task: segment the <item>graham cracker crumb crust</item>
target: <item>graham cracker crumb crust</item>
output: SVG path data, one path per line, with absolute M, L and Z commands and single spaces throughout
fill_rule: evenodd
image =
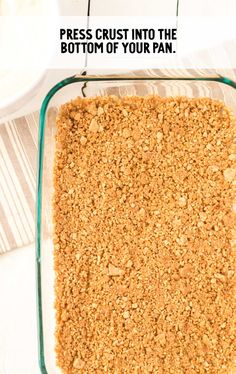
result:
M 56 277 L 55 289 L 56 325 L 56 346 L 57 362 L 63 373 L 69 374 L 86 373 L 122 373 L 192 374 L 196 373 L 227 374 L 233 371 L 236 349 L 236 316 L 235 281 L 236 259 L 235 213 L 232 208 L 235 199 L 236 151 L 233 141 L 235 134 L 235 121 L 229 109 L 221 102 L 207 98 L 193 99 L 182 97 L 161 98 L 157 96 L 135 97 L 109 97 L 78 98 L 62 106 L 57 119 L 56 151 L 54 170 L 54 261 Z

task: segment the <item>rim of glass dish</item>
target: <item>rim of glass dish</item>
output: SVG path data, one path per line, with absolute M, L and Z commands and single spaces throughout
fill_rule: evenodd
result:
M 63 80 L 56 84 L 48 93 L 44 99 L 40 110 L 39 125 L 39 129 L 37 171 L 36 219 L 36 286 L 37 308 L 38 341 L 38 357 L 40 370 L 42 374 L 49 374 L 46 367 L 44 352 L 43 322 L 42 303 L 41 272 L 41 217 L 42 195 L 42 181 L 44 146 L 44 139 L 45 121 L 48 104 L 57 91 L 70 84 L 77 83 L 101 82 L 112 81 L 116 82 L 121 81 L 197 81 L 214 82 L 227 85 L 235 89 L 236 89 L 236 82 L 226 77 L 220 75 L 193 77 L 164 77 L 146 76 L 138 77 L 125 75 L 121 76 L 111 75 L 105 76 L 98 76 L 74 75 Z

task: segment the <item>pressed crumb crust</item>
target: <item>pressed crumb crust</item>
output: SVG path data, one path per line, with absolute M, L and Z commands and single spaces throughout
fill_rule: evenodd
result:
M 221 102 L 206 98 L 190 99 L 185 97 L 165 98 L 154 96 L 121 98 L 111 96 L 86 99 L 78 98 L 61 107 L 57 120 L 56 151 L 54 171 L 54 261 L 56 276 L 56 351 L 58 364 L 65 374 L 87 373 L 128 373 L 186 374 L 203 373 L 225 374 L 232 373 L 236 349 L 235 323 L 236 319 L 235 279 L 236 256 L 235 215 L 232 210 L 235 194 L 236 154 L 233 142 L 235 122 L 230 112 Z

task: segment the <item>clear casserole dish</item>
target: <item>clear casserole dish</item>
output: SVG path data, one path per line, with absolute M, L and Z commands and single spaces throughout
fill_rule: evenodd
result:
M 52 218 L 53 172 L 55 143 L 56 119 L 58 108 L 63 104 L 78 96 L 85 97 L 112 95 L 122 96 L 133 95 L 143 96 L 150 94 L 155 94 L 163 97 L 168 96 L 207 97 L 223 101 L 236 115 L 236 83 L 229 79 L 221 76 L 208 76 L 168 77 L 147 75 L 143 76 L 132 74 L 128 76 L 74 76 L 65 79 L 52 88 L 45 98 L 41 107 L 39 129 L 38 173 L 36 217 L 37 222 L 36 231 L 36 260 L 38 329 L 39 361 L 41 373 L 56 374 L 61 372 L 56 363 L 55 350 L 55 335 L 54 284 L 53 249 L 53 231 Z

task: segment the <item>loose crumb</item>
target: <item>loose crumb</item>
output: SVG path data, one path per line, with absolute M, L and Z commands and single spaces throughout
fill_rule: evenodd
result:
M 79 358 L 76 358 L 73 363 L 73 367 L 76 369 L 82 369 L 84 366 L 85 364 L 86 363 Z
M 236 169 L 232 168 L 228 168 L 224 170 L 224 177 L 226 181 L 231 182 L 235 179 L 236 171 Z
M 99 126 L 96 119 L 93 118 L 91 121 L 90 125 L 89 126 L 89 131 L 95 133 L 99 130 Z
M 64 374 L 124 373 L 185 374 L 205 373 L 214 374 L 229 374 L 235 370 L 236 334 L 236 309 L 235 286 L 236 257 L 235 214 L 232 207 L 235 203 L 236 167 L 236 150 L 233 144 L 235 122 L 233 116 L 223 103 L 206 98 L 190 99 L 185 97 L 165 98 L 154 96 L 121 98 L 111 96 L 91 98 L 78 98 L 62 106 L 57 121 L 56 150 L 54 173 L 54 260 L 56 276 L 56 348 L 57 362 Z
M 127 319 L 130 317 L 129 311 L 125 311 L 123 314 L 123 316 L 126 320 Z
M 124 274 L 124 271 L 123 270 L 119 268 L 114 266 L 115 265 L 109 264 L 108 269 L 108 275 L 113 276 L 119 276 Z
M 81 136 L 80 141 L 81 144 L 84 145 L 87 143 L 87 138 L 85 136 Z M 73 165 L 74 167 L 74 162 Z

